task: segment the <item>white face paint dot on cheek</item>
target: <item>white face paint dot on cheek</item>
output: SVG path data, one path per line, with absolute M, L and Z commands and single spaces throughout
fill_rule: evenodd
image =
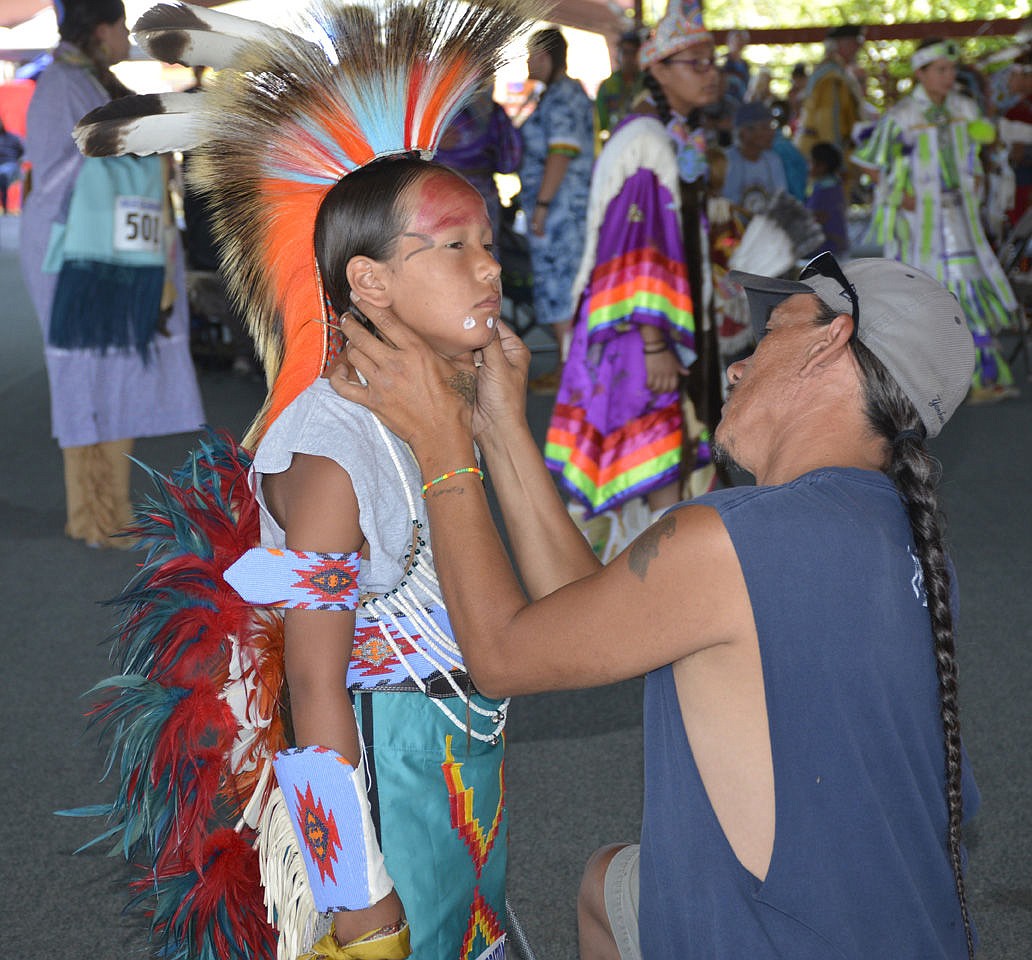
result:
M 495 319 L 493 316 L 489 316 L 486 321 L 486 325 L 488 329 L 492 329 L 495 323 Z
M 466 316 L 463 321 L 463 328 L 467 330 L 472 329 L 476 324 L 475 318 L 471 316 Z

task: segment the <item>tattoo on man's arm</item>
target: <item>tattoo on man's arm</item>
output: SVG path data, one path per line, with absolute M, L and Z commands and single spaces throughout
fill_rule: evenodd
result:
M 474 406 L 476 399 L 476 379 L 474 375 L 466 370 L 457 372 L 447 380 L 447 384 L 457 393 L 463 398 L 470 407 Z
M 628 564 L 631 571 L 641 580 L 645 579 L 649 565 L 658 555 L 660 540 L 672 537 L 676 529 L 676 519 L 674 515 L 668 515 L 656 522 L 638 537 L 631 546 L 628 555 Z
M 427 495 L 428 499 L 435 499 L 439 497 L 450 495 L 457 495 L 461 496 L 465 494 L 465 490 L 464 485 L 457 485 L 447 486 L 440 485 L 433 487 L 429 490 Z

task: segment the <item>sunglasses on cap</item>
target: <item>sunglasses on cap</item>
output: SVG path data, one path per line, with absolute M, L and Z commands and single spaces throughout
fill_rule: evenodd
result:
M 854 342 L 858 338 L 859 320 L 859 301 L 855 287 L 847 279 L 840 265 L 830 251 L 825 251 L 814 258 L 803 267 L 799 275 L 799 280 L 804 281 L 815 276 L 820 276 L 838 283 L 850 302 L 853 325 L 850 342 Z

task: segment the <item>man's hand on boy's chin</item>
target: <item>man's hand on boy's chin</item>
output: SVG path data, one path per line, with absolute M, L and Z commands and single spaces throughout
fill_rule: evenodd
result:
M 530 356 L 529 350 L 512 329 L 503 323 L 498 326 L 498 336 L 482 351 L 477 368 L 477 395 L 472 424 L 477 443 L 486 441 L 494 430 L 505 432 L 524 421 Z

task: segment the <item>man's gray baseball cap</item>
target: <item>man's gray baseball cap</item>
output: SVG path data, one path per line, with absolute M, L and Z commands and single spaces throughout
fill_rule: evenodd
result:
M 959 302 L 941 283 L 920 270 L 893 260 L 872 258 L 852 260 L 840 268 L 857 299 L 857 337 L 880 360 L 915 407 L 930 437 L 935 437 L 968 393 L 975 362 L 975 348 Z M 746 290 L 756 339 L 762 337 L 771 310 L 790 295 L 814 293 L 832 309 L 852 316 L 853 300 L 841 282 L 828 275 L 809 275 L 806 280 L 792 281 L 733 271 L 728 275 Z

